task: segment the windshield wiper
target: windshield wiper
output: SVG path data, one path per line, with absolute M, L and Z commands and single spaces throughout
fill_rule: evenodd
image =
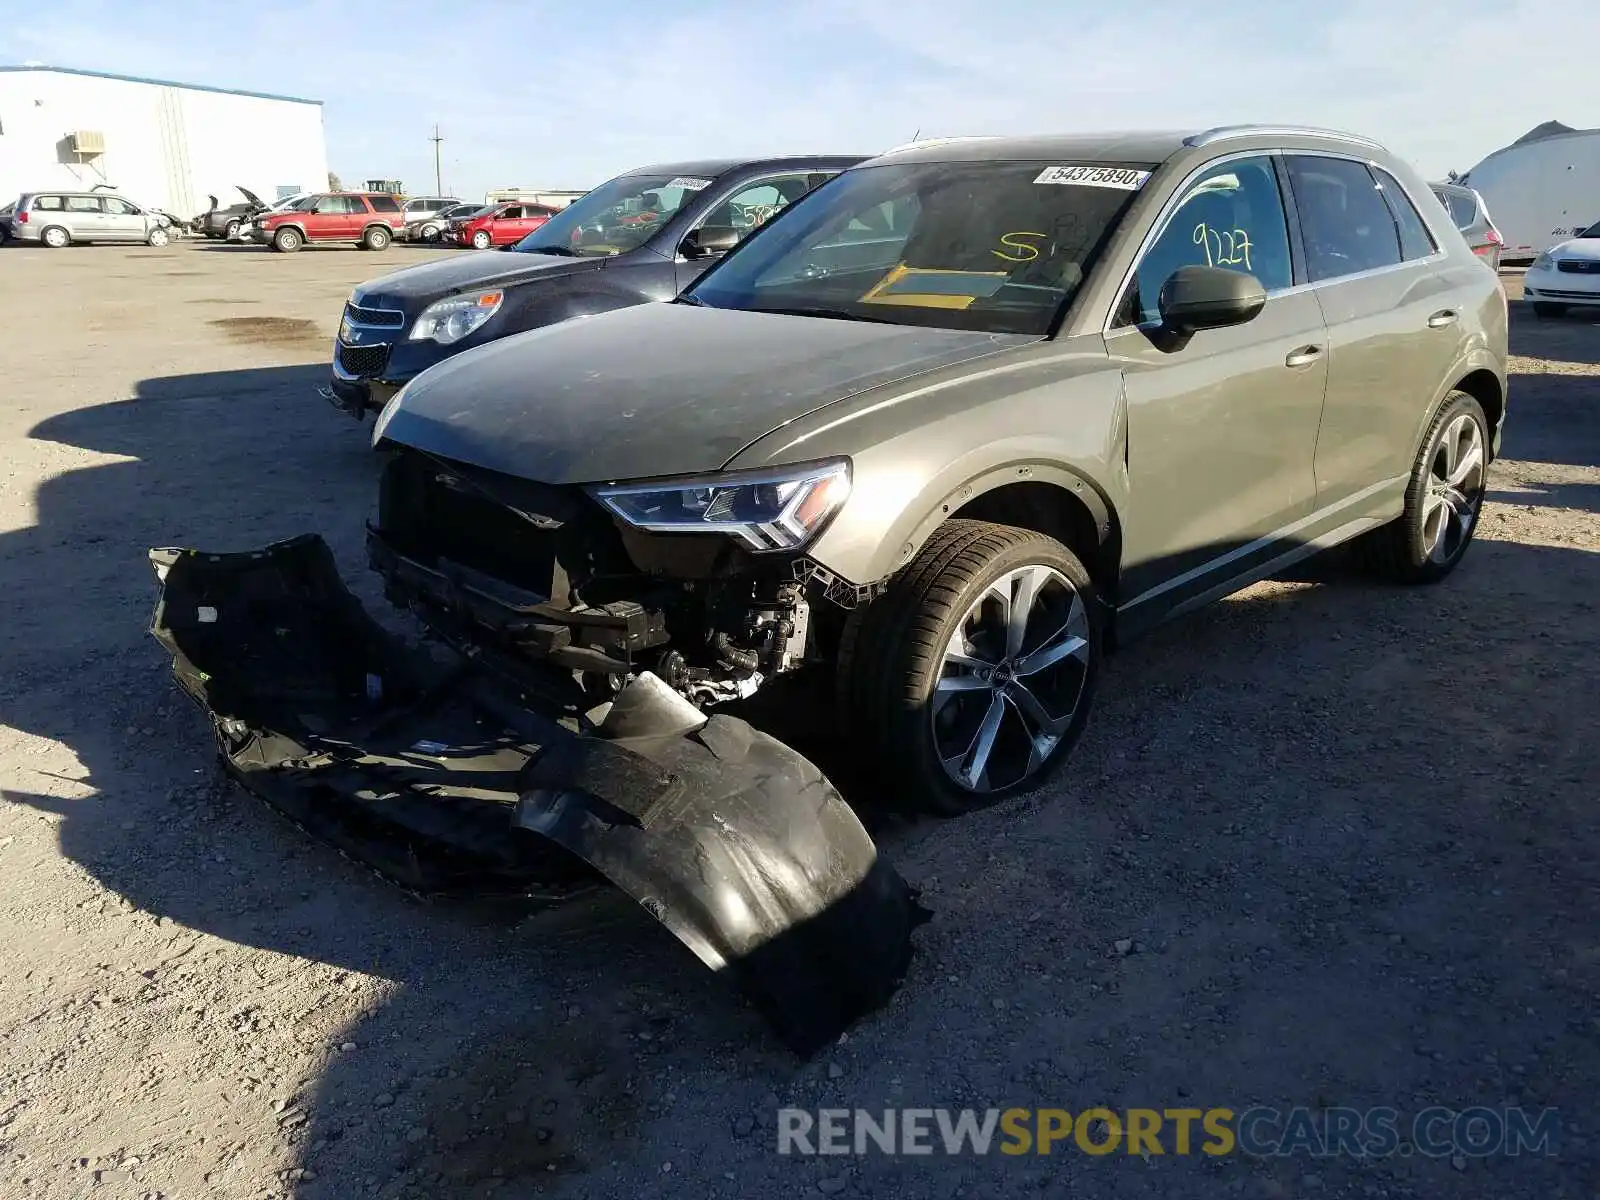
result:
M 560 256 L 577 257 L 577 252 L 569 247 L 558 245 L 531 247 L 520 252 L 527 253 L 540 253 Z
M 900 323 L 886 318 L 820 306 L 755 307 L 746 311 L 766 314 L 799 316 L 883 324 L 896 324 Z

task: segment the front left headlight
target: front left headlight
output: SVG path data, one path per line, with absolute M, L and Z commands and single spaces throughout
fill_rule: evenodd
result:
M 504 296 L 499 290 L 446 298 L 431 305 L 417 318 L 409 336 L 411 340 L 432 340 L 445 345 L 451 344 L 467 336 L 487 322 L 502 305 Z
M 737 537 L 750 552 L 796 551 L 812 539 L 849 496 L 851 482 L 849 460 L 840 459 L 757 472 L 734 472 L 691 478 L 610 485 L 592 488 L 591 493 L 621 520 L 641 530 L 674 533 L 717 533 Z
M 1528 270 L 1549 270 L 1553 263 L 1548 250 L 1537 255 L 1530 266 Z

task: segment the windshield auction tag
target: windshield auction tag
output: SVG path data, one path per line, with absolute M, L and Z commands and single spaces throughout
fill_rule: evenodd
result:
M 678 177 L 670 180 L 666 187 L 674 187 L 696 191 L 705 189 L 711 185 L 713 180 L 693 177 Z
M 1037 184 L 1053 184 L 1112 188 L 1132 191 L 1142 187 L 1150 175 L 1150 171 L 1142 170 L 1074 165 L 1047 168 L 1033 181 Z

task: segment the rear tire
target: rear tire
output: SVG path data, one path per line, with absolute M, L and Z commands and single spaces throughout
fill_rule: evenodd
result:
M 909 806 L 941 815 L 965 814 L 1041 785 L 1065 763 L 1089 716 L 1102 641 L 1101 615 L 1088 572 L 1072 552 L 1051 537 L 1025 529 L 970 520 L 951 520 L 941 526 L 883 594 L 852 615 L 841 638 L 837 683 L 846 725 L 887 786 L 905 795 Z M 1025 614 L 1020 626 L 1006 619 L 1013 612 Z
M 1486 417 L 1476 398 L 1456 390 L 1449 395 L 1427 430 L 1413 467 L 1401 516 L 1352 543 L 1361 562 L 1374 574 L 1400 584 L 1436 583 L 1450 573 L 1464 556 L 1476 529 L 1486 489 L 1491 443 Z
M 1565 314 L 1566 309 L 1564 305 L 1542 302 L 1534 302 L 1532 306 L 1536 316 L 1540 318 L 1557 318 Z
M 475 249 L 482 250 L 489 249 L 492 244 L 492 236 L 486 231 L 480 230 L 472 235 L 471 243 Z
M 386 227 L 380 226 L 372 226 L 365 231 L 361 244 L 362 248 L 373 252 L 387 250 L 392 240 L 392 235 Z
M 304 240 L 299 231 L 291 227 L 285 227 L 276 231 L 272 241 L 273 248 L 280 252 L 287 253 L 292 253 L 297 251 L 302 247 Z
M 45 227 L 41 234 L 41 241 L 47 247 L 54 249 L 65 248 L 72 240 L 66 229 L 56 226 Z

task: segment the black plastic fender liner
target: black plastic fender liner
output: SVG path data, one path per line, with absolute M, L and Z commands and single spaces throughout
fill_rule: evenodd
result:
M 912 932 L 928 917 L 912 888 L 882 859 L 858 818 L 819 770 L 796 751 L 739 719 L 704 715 L 648 672 L 624 687 L 596 733 L 537 686 L 530 690 L 474 663 L 441 664 L 378 625 L 345 586 L 323 539 L 310 534 L 249 552 L 219 554 L 159 549 L 149 555 L 162 585 L 150 631 L 172 654 L 174 675 L 210 718 L 225 768 L 235 779 L 308 832 L 412 891 L 535 895 L 553 901 L 604 878 L 638 901 L 712 969 L 736 976 L 795 1051 L 811 1054 L 894 993 L 910 961 Z
M 796 1053 L 811 1056 L 893 995 L 910 963 L 912 931 L 930 917 L 914 891 L 880 855 L 857 817 L 818 768 L 789 747 L 736 718 L 714 715 L 690 733 L 574 741 L 530 766 L 518 812 L 518 823 L 555 841 L 589 863 L 669 929 L 708 967 L 734 976 Z

